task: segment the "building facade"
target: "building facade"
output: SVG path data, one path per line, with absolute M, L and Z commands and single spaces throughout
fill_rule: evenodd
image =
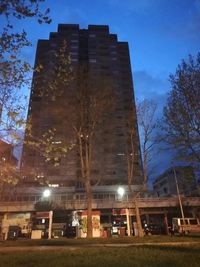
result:
M 159 197 L 164 197 L 173 195 L 177 195 L 177 184 L 178 186 L 179 192 L 181 195 L 190 196 L 194 195 L 196 187 L 196 182 L 195 178 L 194 169 L 190 166 L 176 166 L 178 167 L 171 168 L 165 171 L 164 173 L 157 177 L 153 183 L 153 189 L 155 194 Z M 176 181 L 177 179 L 177 183 L 176 185 Z
M 50 33 L 49 40 L 39 40 L 36 53 L 35 66 L 38 69 L 34 72 L 28 114 L 34 139 L 39 140 L 46 136 L 50 129 L 54 131 L 53 136 L 49 137 L 48 142 L 55 146 L 53 156 L 45 158 L 42 147 L 34 147 L 27 144 L 30 137 L 26 131 L 22 160 L 22 170 L 27 178 L 30 179 L 30 174 L 34 169 L 34 175 L 48 180 L 49 184 L 57 186 L 74 186 L 78 189 L 82 187 L 81 178 L 80 155 L 78 151 L 78 138 L 86 134 L 92 145 L 91 162 L 91 176 L 94 185 L 127 185 L 128 173 L 127 159 L 131 154 L 133 160 L 134 178 L 132 184 L 139 185 L 143 184 L 143 174 L 134 98 L 133 85 L 128 43 L 118 41 L 117 35 L 109 33 L 109 26 L 88 25 L 88 29 L 81 29 L 75 24 L 59 24 L 57 32 Z M 68 144 L 73 147 L 66 154 L 58 153 L 58 147 L 65 148 Z M 81 136 L 76 134 L 82 130 Z

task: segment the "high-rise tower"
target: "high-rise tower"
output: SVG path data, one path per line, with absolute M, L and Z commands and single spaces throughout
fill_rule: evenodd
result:
M 127 156 L 134 152 L 134 184 L 139 184 L 143 183 L 141 157 L 133 90 L 133 86 L 129 52 L 128 42 L 119 42 L 116 34 L 110 34 L 108 26 L 103 26 L 89 25 L 87 29 L 80 29 L 78 25 L 59 24 L 57 32 L 50 33 L 49 40 L 39 40 L 38 42 L 35 65 L 43 65 L 42 70 L 34 73 L 28 114 L 28 118 L 31 118 L 32 130 L 35 137 L 39 139 L 50 129 L 55 128 L 56 133 L 52 143 L 56 145 L 67 144 L 74 144 L 73 149 L 64 156 L 56 157 L 57 164 L 53 164 L 45 159 L 38 150 L 25 145 L 22 158 L 22 170 L 33 169 L 38 176 L 43 176 L 52 184 L 57 184 L 65 186 L 80 186 L 81 182 L 80 162 L 79 155 L 77 151 L 77 137 L 74 131 L 78 119 L 77 112 L 80 114 L 80 102 L 75 99 L 75 95 L 81 87 L 90 93 L 86 94 L 88 98 L 93 97 L 94 92 L 98 92 L 99 95 L 109 97 L 111 101 L 109 105 L 104 102 L 100 103 L 97 96 L 97 104 L 101 105 L 101 112 L 98 118 L 92 141 L 93 145 L 92 155 L 91 176 L 100 185 L 108 185 L 127 184 Z M 56 55 L 65 40 L 67 47 L 66 52 L 70 57 L 70 67 L 65 69 L 70 72 L 73 77 L 70 82 L 66 82 L 65 86 L 61 83 L 57 82 L 57 97 L 52 97 L 51 81 L 55 83 L 55 64 L 59 67 L 58 59 Z M 131 149 L 130 136 L 130 126 L 134 135 L 134 150 Z M 47 95 L 41 94 L 42 90 L 49 92 Z M 25 139 L 29 139 L 26 134 Z

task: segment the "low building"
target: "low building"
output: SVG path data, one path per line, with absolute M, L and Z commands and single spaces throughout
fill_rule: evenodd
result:
M 190 166 L 176 166 L 178 167 L 171 168 L 165 171 L 164 173 L 160 175 L 154 180 L 153 185 L 154 194 L 159 197 L 163 197 L 167 196 L 176 195 L 177 193 L 176 179 L 177 177 L 177 182 L 180 194 L 182 194 L 186 196 L 191 196 L 195 190 L 196 186 L 196 183 L 194 171 L 192 167 Z

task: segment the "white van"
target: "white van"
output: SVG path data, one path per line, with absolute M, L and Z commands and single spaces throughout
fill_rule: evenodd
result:
M 184 234 L 193 233 L 200 233 L 200 222 L 198 218 L 173 218 L 172 220 L 173 232 L 176 233 Z

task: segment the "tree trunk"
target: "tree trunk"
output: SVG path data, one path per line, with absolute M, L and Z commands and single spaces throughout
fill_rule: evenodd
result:
M 144 183 L 148 182 L 147 181 L 147 153 L 146 148 L 145 146 L 143 153 L 143 158 L 144 156 L 143 163 L 143 169 L 144 179 Z
M 91 181 L 87 181 L 86 183 L 86 187 L 87 203 L 87 238 L 91 238 L 93 237 L 92 220 L 92 190 L 90 182 Z
M 139 209 L 137 204 L 137 200 L 135 198 L 134 203 L 136 216 L 136 220 L 138 232 L 138 236 L 141 237 L 145 236 L 144 235 L 144 233 L 142 227 L 140 215 Z

